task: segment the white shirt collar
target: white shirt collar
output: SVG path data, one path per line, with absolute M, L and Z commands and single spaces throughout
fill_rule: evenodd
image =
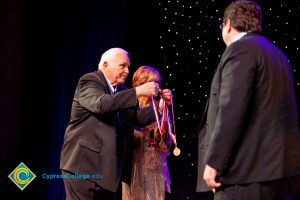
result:
M 108 80 L 104 74 L 103 72 L 103 74 L 108 85 L 110 90 L 111 94 L 115 94 L 117 90 L 117 86 L 114 88 Z
M 242 32 L 240 33 L 234 37 L 232 43 L 240 39 L 248 33 L 246 32 Z

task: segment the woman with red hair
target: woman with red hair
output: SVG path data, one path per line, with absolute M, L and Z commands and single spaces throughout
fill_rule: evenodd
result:
M 132 177 L 131 181 L 130 194 L 126 195 L 123 189 L 123 199 L 138 200 L 165 200 L 165 191 L 170 192 L 170 181 L 168 167 L 166 157 L 170 154 L 169 152 L 172 142 L 168 134 L 160 134 L 156 121 L 146 127 L 134 130 L 134 137 L 138 144 L 133 154 Z M 134 74 L 132 80 L 134 88 L 147 82 L 154 82 L 161 83 L 161 76 L 155 68 L 148 66 L 140 66 Z M 138 99 L 141 108 L 151 106 L 151 98 L 143 96 Z

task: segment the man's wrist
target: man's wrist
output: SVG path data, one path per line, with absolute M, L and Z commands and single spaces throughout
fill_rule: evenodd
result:
M 136 95 L 137 99 L 138 98 L 142 96 L 141 93 L 140 87 L 135 87 Z

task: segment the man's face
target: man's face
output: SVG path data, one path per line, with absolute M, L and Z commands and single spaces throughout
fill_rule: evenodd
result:
M 111 59 L 111 60 L 104 63 L 105 66 L 106 76 L 112 85 L 113 86 L 119 85 L 125 83 L 125 81 L 129 73 L 130 60 L 126 54 L 120 53 L 113 59 Z

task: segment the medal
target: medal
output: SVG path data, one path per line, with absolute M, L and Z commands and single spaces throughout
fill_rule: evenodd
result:
M 159 144 L 160 148 L 163 149 L 164 149 L 165 145 L 166 144 L 162 141 L 160 141 Z
M 175 145 L 175 149 L 173 150 L 173 154 L 176 156 L 180 155 L 181 151 L 177 146 L 176 135 L 175 123 L 174 110 L 173 100 L 171 97 L 171 114 L 170 114 L 167 103 L 164 100 L 163 103 L 163 107 L 162 114 L 161 118 L 160 118 L 158 110 L 159 104 L 158 106 L 157 102 L 154 97 L 151 97 L 151 101 L 152 105 L 154 111 L 157 124 L 159 132 L 160 132 L 162 138 L 165 135 L 163 134 L 168 134 L 172 140 L 174 145 Z M 159 144 L 159 146 L 163 152 L 168 152 L 169 149 L 168 148 L 166 144 L 161 140 Z M 171 118 L 172 116 L 172 120 Z M 172 126 L 173 124 L 173 128 Z
M 165 143 L 161 140 L 159 144 L 159 146 L 163 152 L 167 152 L 168 150 Z
M 173 154 L 176 156 L 180 155 L 181 151 L 177 146 L 176 146 L 174 150 L 173 149 Z

